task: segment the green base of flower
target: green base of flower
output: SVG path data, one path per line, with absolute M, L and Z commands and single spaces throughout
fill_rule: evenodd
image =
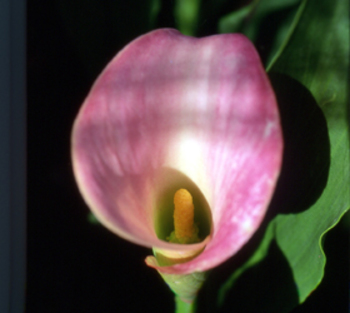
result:
M 194 272 L 194 273 L 183 275 L 168 274 L 160 273 L 160 274 L 164 280 L 177 297 L 183 302 L 188 303 L 193 303 L 196 297 L 199 290 L 203 284 L 206 278 L 207 272 Z
M 194 313 L 195 311 L 195 302 L 190 303 L 182 301 L 177 295 L 175 298 L 175 303 L 176 307 L 175 309 L 175 313 Z

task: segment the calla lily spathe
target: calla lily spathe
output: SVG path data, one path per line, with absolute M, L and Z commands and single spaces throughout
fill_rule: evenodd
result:
M 275 96 L 255 48 L 247 38 L 240 34 L 217 35 L 198 39 L 182 35 L 178 31 L 170 29 L 160 29 L 139 37 L 124 48 L 108 65 L 97 80 L 85 101 L 75 122 L 72 137 L 72 154 L 74 173 L 80 190 L 86 202 L 97 218 L 114 233 L 134 243 L 159 250 L 185 256 L 193 251 L 203 250 L 199 255 L 187 262 L 168 266 L 160 266 L 156 258 L 151 256 L 146 259 L 147 264 L 158 269 L 161 273 L 184 274 L 200 271 L 205 271 L 218 265 L 236 253 L 249 239 L 261 223 L 272 195 L 280 170 L 283 144 L 279 117 Z M 185 245 L 169 243 L 157 234 L 157 223 L 162 223 L 157 214 L 161 209 L 158 203 L 160 191 L 172 184 L 181 186 L 182 182 L 194 186 L 203 197 L 209 209 L 210 229 L 201 243 Z

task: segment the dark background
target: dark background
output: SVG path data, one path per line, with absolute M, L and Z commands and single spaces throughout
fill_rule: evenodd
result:
M 125 312 L 173 312 L 173 296 L 156 272 L 145 265 L 144 258 L 151 253 L 150 249 L 136 246 L 117 237 L 98 224 L 88 222 L 88 209 L 79 193 L 72 173 L 70 155 L 70 135 L 73 122 L 80 106 L 97 76 L 112 57 L 126 44 L 136 37 L 156 27 L 175 27 L 175 22 L 172 13 L 173 1 L 163 1 L 163 10 L 155 21 L 150 21 L 147 16 L 149 1 L 52 1 L 28 0 L 27 5 L 27 48 L 28 138 L 28 224 L 26 313 Z M 303 305 L 292 312 L 347 312 L 348 302 L 348 267 L 349 255 L 348 224 L 344 221 L 327 235 L 325 242 L 325 250 L 328 257 L 325 280 Z M 204 35 L 215 33 L 215 16 L 202 21 L 199 34 Z M 232 4 L 220 10 L 233 9 Z M 242 1 L 235 4 L 238 8 Z
M 157 273 L 145 265 L 144 260 L 151 251 L 122 240 L 99 225 L 88 223 L 88 209 L 78 191 L 72 172 L 70 156 L 70 135 L 73 122 L 79 108 L 98 74 L 117 51 L 126 43 L 142 33 L 139 25 L 128 29 L 128 22 L 137 24 L 137 16 L 129 16 L 124 12 L 136 9 L 130 2 L 127 10 L 120 8 L 110 9 L 114 1 L 105 1 L 105 7 L 96 4 L 95 19 L 83 16 L 88 13 L 78 6 L 83 6 L 84 1 L 61 2 L 49 1 L 28 1 L 27 65 L 28 121 L 28 193 L 27 300 L 26 307 L 28 313 L 123 312 L 165 312 L 173 306 L 173 297 Z M 95 29 L 95 33 L 90 34 L 91 42 L 84 32 L 80 34 L 85 41 L 76 43 L 76 32 L 83 31 L 85 19 L 87 29 Z M 64 5 L 67 5 L 69 18 L 76 16 L 77 28 L 69 29 L 71 21 L 66 19 Z M 90 58 L 82 60 L 81 55 L 86 50 Z

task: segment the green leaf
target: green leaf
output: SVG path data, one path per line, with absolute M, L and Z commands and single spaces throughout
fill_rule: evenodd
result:
M 256 0 L 239 9 L 232 12 L 225 16 L 220 19 L 218 27 L 219 33 L 232 33 L 239 32 L 244 26 L 244 24 L 248 18 L 248 17 L 252 15 L 253 11 L 257 6 L 260 0 Z
M 288 35 L 294 28 L 297 21 L 296 15 L 302 8 L 298 5 L 302 2 L 299 0 L 255 0 L 238 10 L 231 12 L 220 19 L 217 30 L 221 33 L 232 33 L 239 32 L 244 34 L 255 43 L 265 64 L 269 64 L 285 40 Z
M 302 303 L 310 293 L 322 281 L 325 258 L 321 242 L 322 236 L 338 222 L 350 205 L 349 146 L 347 111 L 349 78 L 348 74 L 349 62 L 349 2 L 340 0 L 319 2 L 314 0 L 309 0 L 306 5 L 303 15 L 293 36 L 285 49 L 272 67 L 271 72 L 279 72 L 294 78 L 310 90 L 326 119 L 330 144 L 330 164 L 327 184 L 320 198 L 307 211 L 291 216 L 279 216 L 276 220 L 277 229 L 276 238 L 281 249 L 287 258 L 292 268 L 294 277 L 299 290 L 299 299 Z M 328 168 L 319 168 L 325 172 Z
M 349 145 L 348 113 L 349 59 L 349 1 L 322 1 L 310 0 L 301 2 L 303 7 L 299 11 L 298 22 L 289 34 L 270 67 L 270 75 L 280 107 L 285 140 L 284 162 L 281 175 L 269 213 L 271 218 L 277 214 L 270 223 L 263 239 L 256 251 L 249 260 L 235 271 L 222 287 L 219 300 L 222 307 L 227 302 L 239 301 L 239 295 L 249 296 L 249 301 L 239 307 L 245 312 L 253 312 L 253 308 L 261 312 L 289 312 L 292 307 L 303 302 L 320 283 L 323 277 L 326 259 L 323 249 L 323 242 L 325 234 L 338 223 L 350 206 Z

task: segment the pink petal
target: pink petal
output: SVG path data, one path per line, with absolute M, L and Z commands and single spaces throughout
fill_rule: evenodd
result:
M 75 122 L 72 138 L 72 153 L 74 172 L 80 189 L 89 207 L 105 226 L 123 238 L 144 246 L 176 251 L 187 251 L 207 246 L 199 256 L 188 262 L 167 267 L 159 267 L 154 257 L 147 257 L 146 263 L 165 273 L 182 274 L 209 269 L 221 263 L 238 251 L 259 226 L 270 201 L 280 169 L 283 143 L 277 106 L 273 92 L 258 55 L 253 46 L 247 38 L 239 34 L 218 35 L 199 39 L 184 36 L 175 30 L 161 29 L 138 38 L 121 51 L 111 62 L 96 81 Z M 204 195 L 211 209 L 213 225 L 211 236 L 206 242 L 193 245 L 172 244 L 157 238 L 154 228 L 155 197 L 164 168 L 171 168 L 182 172 L 197 185 Z

